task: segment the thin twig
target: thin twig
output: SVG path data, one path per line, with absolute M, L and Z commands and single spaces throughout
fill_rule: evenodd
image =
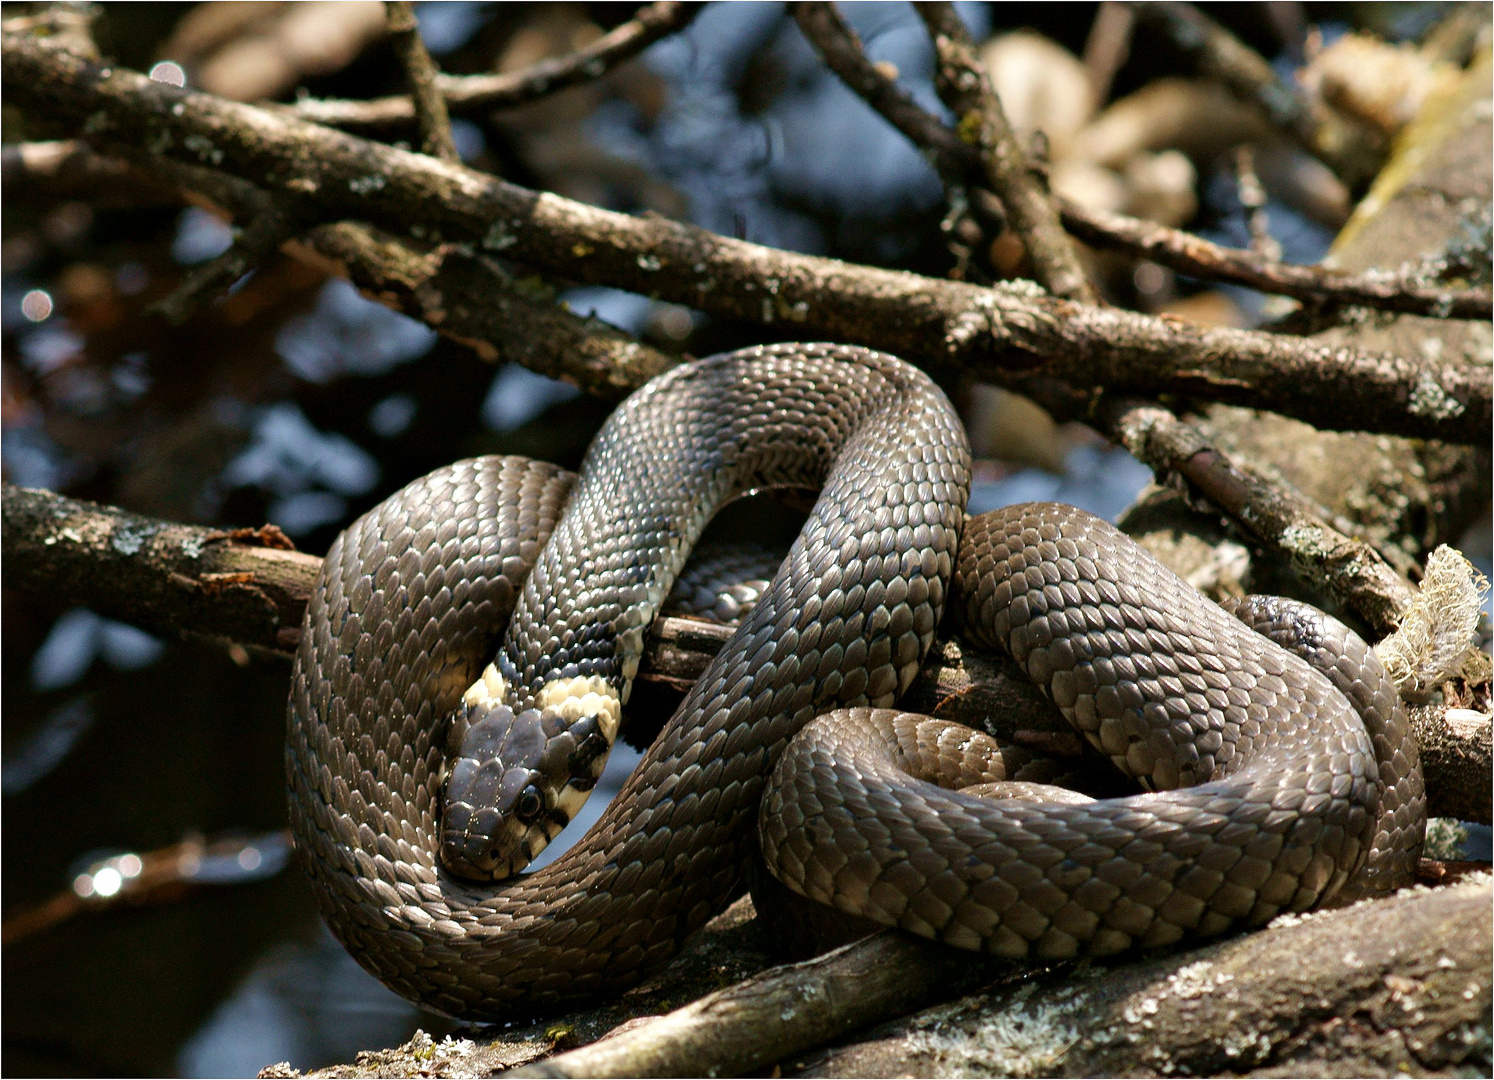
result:
M 729 317 L 793 325 L 795 333 L 864 344 L 929 364 L 958 363 L 984 379 L 1021 389 L 1037 378 L 1067 386 L 1079 402 L 1093 386 L 1144 396 L 1175 393 L 1275 410 L 1316 425 L 1482 444 L 1494 419 L 1487 371 L 1473 365 L 1404 358 L 1255 331 L 1214 328 L 1056 299 L 1021 283 L 986 288 L 789 252 L 735 240 L 662 218 L 626 216 L 514 185 L 490 175 L 149 79 L 121 67 L 101 68 L 31 36 L 5 34 L 0 78 L 11 104 L 46 112 L 53 123 L 88 126 L 92 139 L 114 146 L 150 146 L 164 156 L 230 171 L 274 193 L 303 201 L 325 219 L 361 218 L 402 233 L 418 226 L 427 237 L 465 244 L 575 280 L 624 288 Z
M 1132 4 L 1115 0 L 1104 0 L 1099 5 L 1083 50 L 1083 61 L 1089 81 L 1092 108 L 1099 109 L 1108 100 L 1114 78 L 1128 57 L 1135 23 L 1134 9 Z
M 239 885 L 273 876 L 291 861 L 293 847 L 289 828 L 247 837 L 233 832 L 209 839 L 191 835 L 179 843 L 149 851 L 120 853 L 96 860 L 74 878 L 71 887 L 54 895 L 42 904 L 8 912 L 0 929 L 0 944 L 9 947 L 85 913 L 99 913 L 123 906 L 142 906 L 172 901 L 199 887 Z
M 410 98 L 423 152 L 453 163 L 460 160 L 453 138 L 445 99 L 437 85 L 439 72 L 424 43 L 412 3 L 408 0 L 386 0 L 386 14 L 391 41 L 404 69 L 410 90 Z
M 1092 246 L 1124 251 L 1201 279 L 1228 282 L 1299 299 L 1369 307 L 1401 313 L 1448 318 L 1486 320 L 1494 316 L 1494 295 L 1488 288 L 1456 289 L 1416 285 L 1384 273 L 1357 274 L 1320 266 L 1302 266 L 1265 259 L 1253 252 L 1223 247 L 1191 233 L 1119 214 L 1089 208 L 1065 199 L 1060 205 L 1063 223 L 1072 234 Z
M 1245 213 L 1250 240 L 1249 249 L 1251 254 L 1268 263 L 1279 263 L 1282 252 L 1281 246 L 1271 234 L 1266 208 L 1267 198 L 1266 192 L 1255 170 L 1254 153 L 1247 144 L 1236 148 L 1234 161 L 1239 201 Z
M 1137 4 L 1138 17 L 1144 22 L 1161 29 L 1195 66 L 1201 75 L 1216 79 L 1237 97 L 1260 108 L 1275 127 L 1291 135 L 1308 151 L 1316 153 L 1317 122 L 1310 105 L 1300 93 L 1282 81 L 1265 59 L 1222 26 L 1189 3 L 1168 1 Z
M 1188 232 L 1115 213 L 1090 209 L 1069 200 L 1057 199 L 1065 228 L 1090 246 L 1120 250 L 1205 280 L 1225 281 L 1304 300 L 1324 301 L 1434 317 L 1484 320 L 1494 316 L 1494 296 L 1488 288 L 1465 289 L 1428 287 L 1381 274 L 1354 274 L 1322 266 L 1307 267 L 1264 260 L 1252 253 L 1220 246 Z M 852 36 L 841 32 L 834 21 L 813 10 L 813 19 L 799 14 L 800 26 L 835 73 L 928 156 L 939 173 L 978 182 L 979 163 L 975 151 L 871 63 Z M 970 190 L 973 207 L 990 197 L 981 187 Z M 828 4 L 804 3 L 799 10 L 831 8 Z
M 928 124 L 947 132 L 939 121 L 923 111 L 901 87 L 869 61 L 854 30 L 844 21 L 832 2 L 799 2 L 791 10 L 802 32 L 815 46 L 832 71 L 900 128 L 906 124 L 921 132 Z M 969 148 L 958 142 L 952 135 L 948 143 L 933 139 L 910 139 L 940 176 L 951 211 L 940 229 L 950 236 L 950 246 L 959 263 L 950 277 L 962 281 L 964 267 L 984 233 L 988 238 L 1000 235 L 1007 226 L 1005 209 L 993 195 L 978 199 L 967 184 L 970 179 L 979 179 L 978 159 Z
M 437 74 L 434 82 L 451 115 L 466 116 L 522 105 L 563 89 L 595 81 L 657 41 L 686 27 L 703 4 L 662 0 L 642 6 L 634 17 L 585 47 L 563 57 L 545 60 L 516 73 L 461 76 Z M 416 115 L 407 97 L 391 97 L 363 101 L 307 99 L 285 108 L 305 120 L 364 134 L 385 134 L 410 126 Z
M 1271 124 L 1321 160 L 1353 187 L 1368 180 L 1378 168 L 1382 148 L 1365 146 L 1363 137 L 1351 140 L 1326 110 L 1315 108 L 1306 96 L 1282 80 L 1261 55 L 1191 4 L 1175 0 L 1137 4 L 1137 18 L 1161 30 L 1186 55 L 1202 75 L 1217 80 L 1236 97 L 1259 108 Z
M 976 54 L 975 45 L 951 3 L 940 0 L 926 0 L 915 5 L 933 38 L 938 59 L 936 83 L 941 97 L 957 117 L 956 130 L 962 141 L 977 147 L 987 183 L 1006 208 L 1012 226 L 1022 240 L 1038 281 L 1056 296 L 1091 303 L 1097 299 L 1069 238 L 1064 232 L 1051 201 L 1017 141 L 989 79 Z
M 147 309 L 163 316 L 174 325 L 181 325 L 195 312 L 222 295 L 244 275 L 255 269 L 281 245 L 291 239 L 300 228 L 296 217 L 271 204 L 246 218 L 246 223 L 228 250 L 204 264 L 191 270 L 171 293 Z
M 842 81 L 910 139 L 929 161 L 948 188 L 964 188 L 979 162 L 974 149 L 965 145 L 937 118 L 928 113 L 898 84 L 868 59 L 855 32 L 842 18 L 832 2 L 801 2 L 793 5 L 793 14 L 801 30 L 818 51 L 828 66 Z

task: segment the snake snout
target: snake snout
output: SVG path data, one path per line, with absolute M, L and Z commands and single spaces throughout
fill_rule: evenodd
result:
M 447 780 L 442 832 L 442 861 L 452 874 L 479 880 L 501 880 L 520 872 L 547 845 L 549 837 L 545 812 L 554 799 L 544 792 L 552 787 L 537 768 L 546 744 L 535 709 L 516 714 L 506 705 L 483 710 L 469 709 L 469 714 L 483 712 L 467 728 Z

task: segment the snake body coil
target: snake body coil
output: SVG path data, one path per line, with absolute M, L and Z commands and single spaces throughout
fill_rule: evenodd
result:
M 1336 624 L 1311 621 L 1297 606 L 1248 608 L 1256 632 L 1207 602 L 1109 526 L 1068 507 L 1027 505 L 972 520 L 955 560 L 970 472 L 959 418 L 928 378 L 899 360 L 859 348 L 796 344 L 750 350 L 679 367 L 633 396 L 596 437 L 575 487 L 560 469 L 509 457 L 461 462 L 417 481 L 356 522 L 331 547 L 309 609 L 293 676 L 287 754 L 292 826 L 331 927 L 363 965 L 401 994 L 451 1014 L 480 1019 L 570 1001 L 633 982 L 732 898 L 760 842 L 774 872 L 800 893 L 961 946 L 1008 954 L 1074 955 L 1211 933 L 1340 896 L 1404 883 L 1424 824 L 1419 768 L 1398 702 L 1368 648 Z M 471 885 L 440 869 L 442 724 L 488 659 L 523 592 L 506 679 L 530 686 L 635 667 L 642 626 L 719 502 L 751 488 L 824 485 L 819 501 L 770 588 L 697 684 L 598 824 L 546 870 L 498 885 Z M 951 578 L 969 636 L 1008 649 L 1089 739 L 1150 788 L 1197 787 L 1080 805 L 985 800 L 928 786 L 908 772 L 962 786 L 1003 780 L 1000 749 L 982 734 L 889 711 L 931 643 Z M 1331 660 L 1344 693 L 1265 634 Z M 814 716 L 843 706 L 850 733 Z

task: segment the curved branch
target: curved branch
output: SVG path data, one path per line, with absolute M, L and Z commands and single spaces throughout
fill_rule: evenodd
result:
M 4 34 L 3 85 L 11 100 L 110 141 L 145 146 L 154 153 L 230 171 L 285 197 L 303 200 L 329 218 L 358 217 L 398 230 L 423 229 L 573 279 L 625 288 L 730 317 L 791 325 L 802 332 L 883 348 L 925 364 L 960 363 L 984 378 L 1018 387 L 1036 376 L 1058 380 L 1081 392 L 1096 386 L 1148 396 L 1177 393 L 1270 409 L 1322 426 L 1482 444 L 1494 419 L 1487 370 L 1389 356 L 1250 331 L 1214 329 L 1057 299 L 1021 283 L 990 289 L 770 249 L 657 218 L 633 218 L 525 189 L 474 171 L 151 80 L 125 69 L 102 67 L 23 34 Z
M 560 90 L 594 81 L 659 40 L 686 27 L 702 4 L 659 0 L 641 7 L 634 17 L 583 48 L 565 56 L 542 61 L 517 73 L 461 76 L 437 74 L 434 83 L 450 114 L 464 116 L 525 104 Z M 413 125 L 416 115 L 409 98 L 401 96 L 367 100 L 306 99 L 283 110 L 310 122 L 366 134 L 384 134 Z

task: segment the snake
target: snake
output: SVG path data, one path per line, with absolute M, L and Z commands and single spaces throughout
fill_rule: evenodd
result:
M 1063 504 L 1028 503 L 965 519 L 972 460 L 958 413 L 928 374 L 888 354 L 841 344 L 760 346 L 680 364 L 630 395 L 599 430 L 575 476 L 551 464 L 498 455 L 454 463 L 413 482 L 353 523 L 331 544 L 307 607 L 292 674 L 286 752 L 291 827 L 316 899 L 331 929 L 363 966 L 401 995 L 456 1018 L 493 1021 L 579 1003 L 633 985 L 743 891 L 750 868 L 764 863 L 793 893 L 962 949 L 1009 957 L 1104 955 L 1259 926 L 1280 914 L 1388 891 L 1410 882 L 1426 821 L 1422 777 L 1404 708 L 1369 645 L 1337 621 L 1295 601 L 1249 598 L 1229 611 L 1207 600 L 1111 524 Z M 705 526 L 720 505 L 749 493 L 785 487 L 820 491 L 784 562 L 591 830 L 548 867 L 525 875 L 521 866 L 561 829 L 596 778 L 643 652 L 644 633 Z M 945 610 L 965 642 L 1007 653 L 1093 746 L 1139 785 L 1139 795 L 1044 798 L 986 733 L 894 710 L 929 648 Z

